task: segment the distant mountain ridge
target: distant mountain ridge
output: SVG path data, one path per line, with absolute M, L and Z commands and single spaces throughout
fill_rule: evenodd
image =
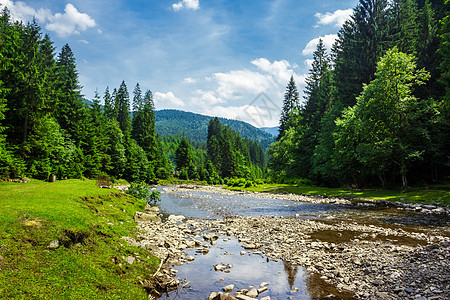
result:
M 190 141 L 206 142 L 207 138 L 208 124 L 212 116 L 208 116 L 179 110 L 167 109 L 165 110 L 157 110 L 155 116 L 155 123 L 156 131 L 160 136 L 173 135 L 185 135 Z M 242 121 L 228 119 L 219 117 L 220 122 L 223 124 L 228 125 L 233 129 L 240 132 L 241 136 L 258 141 L 263 149 L 267 149 L 275 139 L 271 134 Z
M 275 137 L 277 137 L 279 133 L 279 127 L 277 126 L 273 127 L 263 127 L 259 128 L 259 129 L 268 133 Z

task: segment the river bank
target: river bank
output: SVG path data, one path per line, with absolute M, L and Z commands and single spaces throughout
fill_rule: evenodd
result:
M 214 247 L 214 240 L 220 237 L 236 237 L 244 248 L 250 252 L 267 256 L 270 260 L 282 260 L 292 266 L 304 267 L 315 281 L 316 290 L 314 297 L 334 296 L 340 298 L 350 293 L 351 297 L 364 299 L 445 299 L 450 297 L 449 277 L 450 265 L 447 258 L 450 253 L 450 244 L 448 234 L 439 230 L 410 227 L 394 226 L 356 222 L 352 220 L 308 220 L 293 218 L 267 217 L 243 217 L 231 216 L 221 219 L 185 219 L 180 216 L 171 216 L 164 222 L 141 222 L 138 238 L 129 243 L 151 250 L 166 262 L 165 267 L 157 275 L 161 280 L 170 282 L 174 288 L 184 284 L 176 281 L 176 274 L 169 266 L 188 263 L 196 257 L 186 257 L 184 249 L 195 248 L 200 252 L 208 252 L 210 247 Z M 324 201 L 345 204 L 348 199 L 328 199 L 295 195 L 297 201 L 310 201 L 320 203 Z M 188 197 L 191 186 L 169 187 L 166 192 Z M 196 190 L 213 193 L 242 193 L 223 190 L 212 187 L 195 187 Z M 254 197 L 265 197 L 268 195 L 256 193 Z M 279 197 L 292 197 L 286 194 Z

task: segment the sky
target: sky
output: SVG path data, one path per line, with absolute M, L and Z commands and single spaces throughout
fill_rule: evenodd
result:
M 272 127 L 278 125 L 284 94 L 289 80 L 292 75 L 302 96 L 313 53 L 320 37 L 330 49 L 340 27 L 351 14 L 358 0 L 328 0 L 316 1 L 294 0 L 260 0 L 256 1 L 240 0 L 70 0 L 28 0 L 24 1 L 0 0 L 0 5 L 8 7 L 13 18 L 27 22 L 35 18 L 44 33 L 48 33 L 57 48 L 57 54 L 67 42 L 75 54 L 83 96 L 92 100 L 96 89 L 102 96 L 107 86 L 111 90 L 119 87 L 122 81 L 126 82 L 131 97 L 137 82 L 143 91 L 150 89 L 154 96 L 156 109 L 176 109 L 246 121 L 257 127 Z

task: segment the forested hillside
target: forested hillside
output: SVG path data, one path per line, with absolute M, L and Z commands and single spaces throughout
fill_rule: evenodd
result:
M 181 136 L 183 135 L 192 142 L 201 142 L 206 143 L 208 132 L 208 126 L 209 122 L 213 117 L 194 113 L 177 110 L 161 110 L 156 112 L 156 132 L 162 136 L 172 136 L 176 135 Z M 266 150 L 274 140 L 272 135 L 257 128 L 245 122 L 241 121 L 222 118 L 218 118 L 221 123 L 225 125 L 229 125 L 233 130 L 240 132 L 242 137 L 246 137 L 252 140 L 256 140 Z
M 338 38 L 329 54 L 326 50 L 324 44 L 320 41 L 313 56 L 313 63 L 306 81 L 305 100 L 301 106 L 294 79 L 287 85 L 278 140 L 269 151 L 271 169 L 280 181 L 293 177 L 310 179 L 319 184 L 331 185 L 374 186 L 406 186 L 410 183 L 421 184 L 446 180 L 450 173 L 450 1 L 395 0 L 391 1 L 360 0 L 351 17 L 338 32 Z
M 124 82 L 110 93 L 108 88 L 103 96 L 104 108 L 100 105 L 101 96 L 96 93 L 91 106 L 85 102 L 81 94 L 75 58 L 71 48 L 66 43 L 55 60 L 55 48 L 48 35 L 43 35 L 40 28 L 35 21 L 27 24 L 12 21 L 6 8 L 0 16 L 0 55 L 1 59 L 0 72 L 0 178 L 14 178 L 20 176 L 28 176 L 40 179 L 48 179 L 52 174 L 58 178 L 94 178 L 103 174 L 132 181 L 141 181 L 154 182 L 156 177 L 164 178 L 172 174 L 173 167 L 162 151 L 161 145 L 155 133 L 153 96 L 150 91 L 142 92 L 138 83 L 134 89 L 132 102 L 134 117 L 130 118 L 130 97 L 127 86 Z

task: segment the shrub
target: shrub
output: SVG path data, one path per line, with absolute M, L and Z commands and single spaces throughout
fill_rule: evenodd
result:
M 108 175 L 104 174 L 102 174 L 98 176 L 96 182 L 97 186 L 102 187 L 111 187 L 112 183 L 111 179 Z
M 156 203 L 160 201 L 160 192 L 155 190 L 151 190 L 151 189 L 146 183 L 142 182 L 133 182 L 129 188 L 126 192 L 128 194 L 140 199 L 144 200 L 151 205 L 155 205 Z

